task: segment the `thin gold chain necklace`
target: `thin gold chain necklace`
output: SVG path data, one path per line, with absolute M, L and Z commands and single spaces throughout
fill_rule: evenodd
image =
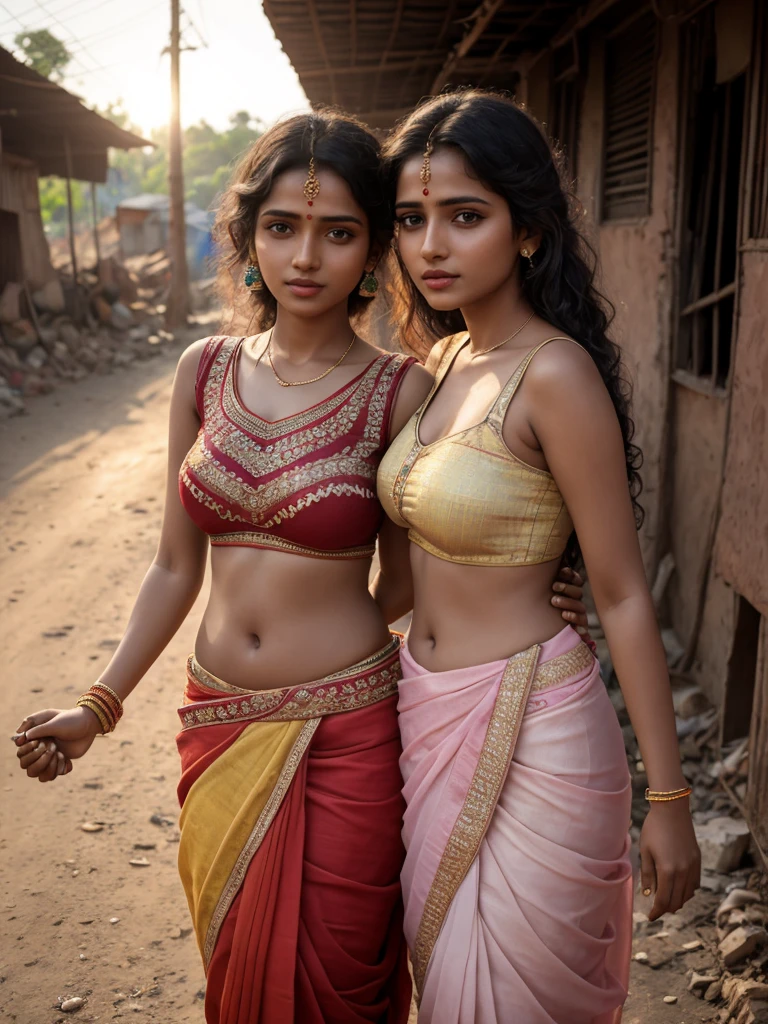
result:
M 274 328 L 272 327 L 266 349 L 269 363 L 275 378 L 281 387 L 291 387 L 307 385 L 321 380 L 327 376 L 342 363 L 350 351 L 356 339 L 356 335 L 354 331 L 348 347 L 339 359 L 325 371 L 319 375 L 310 379 L 302 381 L 289 382 L 281 378 L 277 372 L 273 362 L 271 350 L 272 336 Z
M 522 331 L 531 321 L 535 315 L 535 310 L 515 332 L 505 339 L 489 348 L 473 354 L 470 354 L 470 361 L 481 355 L 485 355 L 505 345 L 519 335 Z

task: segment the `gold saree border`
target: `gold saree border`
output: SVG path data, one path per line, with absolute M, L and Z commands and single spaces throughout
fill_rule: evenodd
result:
M 208 970 L 220 929 L 242 884 L 249 866 L 265 837 L 285 797 L 321 719 L 315 718 L 305 722 L 280 772 L 278 779 L 251 832 L 232 870 L 211 916 L 203 949 L 204 967 Z
M 425 902 L 412 953 L 414 979 L 419 997 L 422 992 L 427 969 L 438 937 L 453 899 L 476 856 L 493 814 L 510 765 L 539 658 L 540 646 L 536 645 L 509 659 L 504 671 L 478 762 L 461 810 L 452 829 Z
M 233 687 L 204 670 L 192 655 L 188 658 L 187 670 L 191 678 L 212 689 L 222 690 L 230 696 L 187 704 L 178 710 L 183 731 L 215 724 L 254 721 L 286 721 L 309 720 L 360 709 L 378 702 L 396 694 L 402 674 L 399 656 L 401 638 L 394 634 L 389 644 L 378 652 L 346 669 L 331 674 L 316 682 L 271 690 L 246 690 Z

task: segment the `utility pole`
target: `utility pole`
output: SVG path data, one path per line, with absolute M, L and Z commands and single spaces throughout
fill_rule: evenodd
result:
M 171 114 L 169 128 L 169 185 L 170 201 L 169 244 L 171 264 L 171 279 L 166 308 L 165 323 L 167 328 L 186 325 L 189 312 L 189 282 L 186 258 L 186 231 L 184 209 L 184 193 L 182 159 L 182 141 L 180 119 L 180 0 L 171 0 L 171 34 L 170 47 L 171 69 Z

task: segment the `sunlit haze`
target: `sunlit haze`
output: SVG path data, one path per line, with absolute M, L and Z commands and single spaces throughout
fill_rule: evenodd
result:
M 73 56 L 64 85 L 91 106 L 104 107 L 121 99 L 132 120 L 145 133 L 168 122 L 170 95 L 169 55 L 162 53 L 169 41 L 170 5 L 144 0 L 127 5 L 117 0 L 0 0 L 0 44 L 14 52 L 14 36 L 21 31 L 46 28 L 63 41 Z M 269 123 L 288 111 L 307 109 L 307 100 L 286 55 L 282 51 L 260 4 L 254 0 L 190 0 L 182 6 L 183 45 L 198 47 L 181 55 L 181 113 L 184 126 L 204 120 L 219 130 L 225 128 L 232 113 L 243 109 Z

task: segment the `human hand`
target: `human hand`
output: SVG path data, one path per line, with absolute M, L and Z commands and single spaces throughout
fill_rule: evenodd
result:
M 552 605 L 561 611 L 562 617 L 570 624 L 575 627 L 580 636 L 588 643 L 591 639 L 588 628 L 587 611 L 586 607 L 582 600 L 584 582 L 579 573 L 567 566 L 562 566 L 552 586 L 555 593 L 551 600 Z
M 695 835 L 687 798 L 672 801 L 652 803 L 642 828 L 640 840 L 641 874 L 643 890 L 649 895 L 654 892 L 654 902 L 648 917 L 652 922 L 664 914 L 676 912 L 692 897 L 700 882 L 701 857 Z
M 44 781 L 50 781 L 61 774 L 67 774 L 72 769 L 71 760 L 85 755 L 96 735 L 101 734 L 101 724 L 89 708 L 77 707 L 69 710 L 49 709 L 32 715 L 24 719 L 13 738 L 17 746 L 17 754 L 22 768 L 31 777 Z

